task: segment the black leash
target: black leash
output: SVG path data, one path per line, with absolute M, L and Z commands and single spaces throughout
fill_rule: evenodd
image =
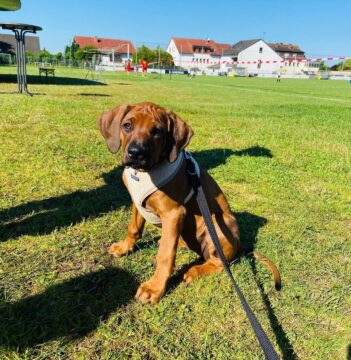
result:
M 186 152 L 185 155 L 187 162 L 187 170 L 189 178 L 195 194 L 198 205 L 218 254 L 224 266 L 226 272 L 230 279 L 232 284 L 234 287 L 252 327 L 265 355 L 266 360 L 279 360 L 280 358 L 274 349 L 273 346 L 267 336 L 250 307 L 236 282 L 230 269 L 229 263 L 227 261 L 222 250 L 219 239 L 214 226 L 203 189 L 198 175 L 197 175 L 195 163 L 191 157 Z

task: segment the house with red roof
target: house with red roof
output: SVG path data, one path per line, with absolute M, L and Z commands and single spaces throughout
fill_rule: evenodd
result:
M 94 46 L 103 54 L 102 61 L 108 63 L 127 63 L 128 59 L 132 59 L 132 56 L 135 51 L 135 47 L 130 40 L 124 40 L 101 38 L 96 36 L 92 37 L 82 36 L 74 36 L 73 40 L 75 44 L 79 45 L 80 49 L 86 46 Z
M 216 43 L 215 41 L 208 39 L 206 40 L 200 39 L 182 38 L 172 37 L 166 51 L 172 55 L 175 65 L 178 66 L 189 69 L 193 68 L 197 68 L 201 70 L 205 70 L 214 65 L 219 63 L 224 50 L 231 47 L 229 44 Z

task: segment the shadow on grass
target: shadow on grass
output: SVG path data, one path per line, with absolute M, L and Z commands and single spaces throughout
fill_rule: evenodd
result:
M 347 360 L 351 360 L 351 344 L 349 344 L 347 351 Z
M 16 238 L 23 235 L 41 235 L 48 234 L 56 229 L 65 227 L 76 224 L 87 218 L 93 218 L 115 210 L 124 206 L 130 206 L 131 201 L 122 181 L 122 167 L 119 166 L 107 173 L 103 173 L 102 176 L 105 182 L 103 186 L 87 191 L 77 191 L 69 194 L 31 202 L 1 211 L 0 216 L 1 221 L 6 224 L 0 224 L 0 242 Z
M 55 77 L 56 78 L 48 77 L 48 84 L 53 85 L 80 85 L 78 86 L 87 85 L 107 85 L 101 82 L 92 80 L 79 78 L 63 77 Z M 47 85 L 45 77 L 43 75 L 40 79 L 39 75 L 27 75 L 27 80 L 28 86 L 34 84 Z M 0 74 L 0 83 L 12 83 L 17 84 L 17 74 Z M 30 92 L 30 87 L 29 90 Z
M 227 159 L 232 156 L 236 156 L 261 157 L 272 158 L 273 156 L 270 150 L 266 148 L 258 146 L 252 147 L 237 151 L 234 151 L 230 149 L 219 149 L 205 150 L 192 152 L 192 154 L 197 161 L 198 161 L 199 165 L 208 170 L 210 169 L 226 163 Z
M 107 94 L 91 93 L 80 93 L 77 95 L 84 96 L 99 97 L 111 97 L 111 95 Z
M 14 239 L 23 235 L 41 235 L 48 234 L 55 230 L 79 223 L 87 218 L 94 218 L 122 207 L 131 205 L 131 201 L 122 181 L 121 177 L 123 169 L 120 166 L 107 173 L 101 175 L 105 181 L 104 185 L 95 189 L 87 191 L 77 191 L 69 194 L 31 202 L 0 211 L 0 242 L 6 241 L 10 239 Z M 198 160 L 199 164 L 208 170 L 216 167 L 225 163 L 230 156 L 262 156 L 266 157 L 270 154 L 270 150 L 259 147 L 254 147 L 239 151 L 235 151 L 228 149 L 219 149 L 199 151 L 193 153 L 194 157 Z
M 278 320 L 268 296 L 265 292 L 262 284 L 259 279 L 255 261 L 250 261 L 251 270 L 252 270 L 256 284 L 260 292 L 262 300 L 265 306 L 270 323 L 272 329 L 279 347 L 283 355 L 283 360 L 294 360 L 298 359 L 287 336 L 287 335 Z M 242 256 L 246 256 L 248 253 L 252 252 L 255 248 L 257 236 L 260 228 L 264 226 L 268 222 L 265 218 L 246 212 L 236 212 L 235 216 L 238 222 L 240 233 L 242 252 Z M 171 279 L 169 283 L 169 292 L 171 292 L 183 281 L 183 275 L 191 266 L 203 263 L 203 258 L 199 258 L 188 264 L 184 265 Z M 249 298 L 248 301 L 250 303 Z
M 260 293 L 263 302 L 266 308 L 271 327 L 275 335 L 276 340 L 283 355 L 283 360 L 292 360 L 299 359 L 295 353 L 287 335 L 279 322 L 269 298 L 267 294 L 265 293 L 263 285 L 259 279 L 256 261 L 253 260 L 249 262 L 255 281 Z M 240 231 L 242 251 L 244 256 L 251 252 L 255 249 L 257 235 L 260 228 L 264 226 L 267 222 L 265 218 L 245 212 L 235 214 L 238 221 Z
M 106 320 L 113 311 L 129 302 L 133 297 L 138 285 L 137 281 L 125 270 L 113 268 L 106 269 L 80 276 L 49 288 L 41 294 L 35 295 L 13 303 L 0 303 L 0 346 L 17 349 L 22 351 L 26 348 L 64 337 L 69 340 L 83 337 L 96 328 L 102 320 Z

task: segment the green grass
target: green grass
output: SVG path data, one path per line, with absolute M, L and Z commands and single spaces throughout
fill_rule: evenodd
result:
M 96 126 L 96 119 L 101 112 L 121 103 L 151 101 L 173 110 L 191 125 L 195 133 L 189 148 L 220 184 L 239 220 L 244 245 L 253 245 L 277 264 L 282 273 L 283 289 L 279 292 L 274 291 L 269 271 L 245 258 L 232 266 L 236 278 L 264 329 L 284 359 L 350 359 L 351 301 L 350 297 L 351 171 L 351 87 L 346 81 L 284 80 L 278 85 L 274 79 L 198 77 L 193 79 L 179 76 L 158 78 L 111 73 L 104 75 L 107 85 L 84 82 L 84 71 L 57 69 L 57 84 L 44 85 L 31 76 L 29 89 L 38 95 L 31 97 L 0 93 L 0 359 L 170 359 L 263 359 L 263 355 L 242 309 L 224 272 L 207 277 L 186 286 L 175 276 L 165 297 L 156 305 L 142 306 L 133 299 L 138 284 L 153 275 L 159 231 L 148 225 L 137 252 L 120 259 L 111 258 L 106 251 L 109 244 L 124 237 L 130 212 L 130 201 L 121 181 L 120 153 L 116 157 L 109 153 Z M 15 68 L 1 67 L 0 72 L 0 92 L 15 91 L 14 77 L 4 75 L 15 72 Z M 177 270 L 197 257 L 185 249 L 177 254 Z M 36 76 L 37 70 L 30 67 L 29 73 Z

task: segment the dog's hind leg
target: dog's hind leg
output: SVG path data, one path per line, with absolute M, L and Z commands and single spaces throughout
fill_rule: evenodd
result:
M 133 251 L 135 246 L 136 241 L 141 238 L 145 223 L 145 219 L 141 215 L 133 202 L 132 210 L 132 214 L 130 222 L 128 227 L 128 231 L 127 235 L 125 239 L 116 243 L 114 243 L 109 247 L 108 252 L 112 255 L 117 257 L 125 255 Z
M 235 217 L 230 213 L 227 213 L 216 216 L 212 216 L 216 231 L 217 232 L 224 255 L 228 262 L 232 261 L 239 249 L 239 232 L 237 226 Z M 203 246 L 201 246 L 205 263 L 191 266 L 185 273 L 183 278 L 186 283 L 188 283 L 204 275 L 220 271 L 224 268 L 223 264 L 218 256 L 207 229 L 203 237 L 202 242 Z
M 189 268 L 185 273 L 183 277 L 183 280 L 187 283 L 189 283 L 205 275 L 206 275 L 223 270 L 223 265 L 219 258 L 218 259 L 214 258 L 214 259 L 207 260 L 206 262 L 200 265 L 194 265 Z

